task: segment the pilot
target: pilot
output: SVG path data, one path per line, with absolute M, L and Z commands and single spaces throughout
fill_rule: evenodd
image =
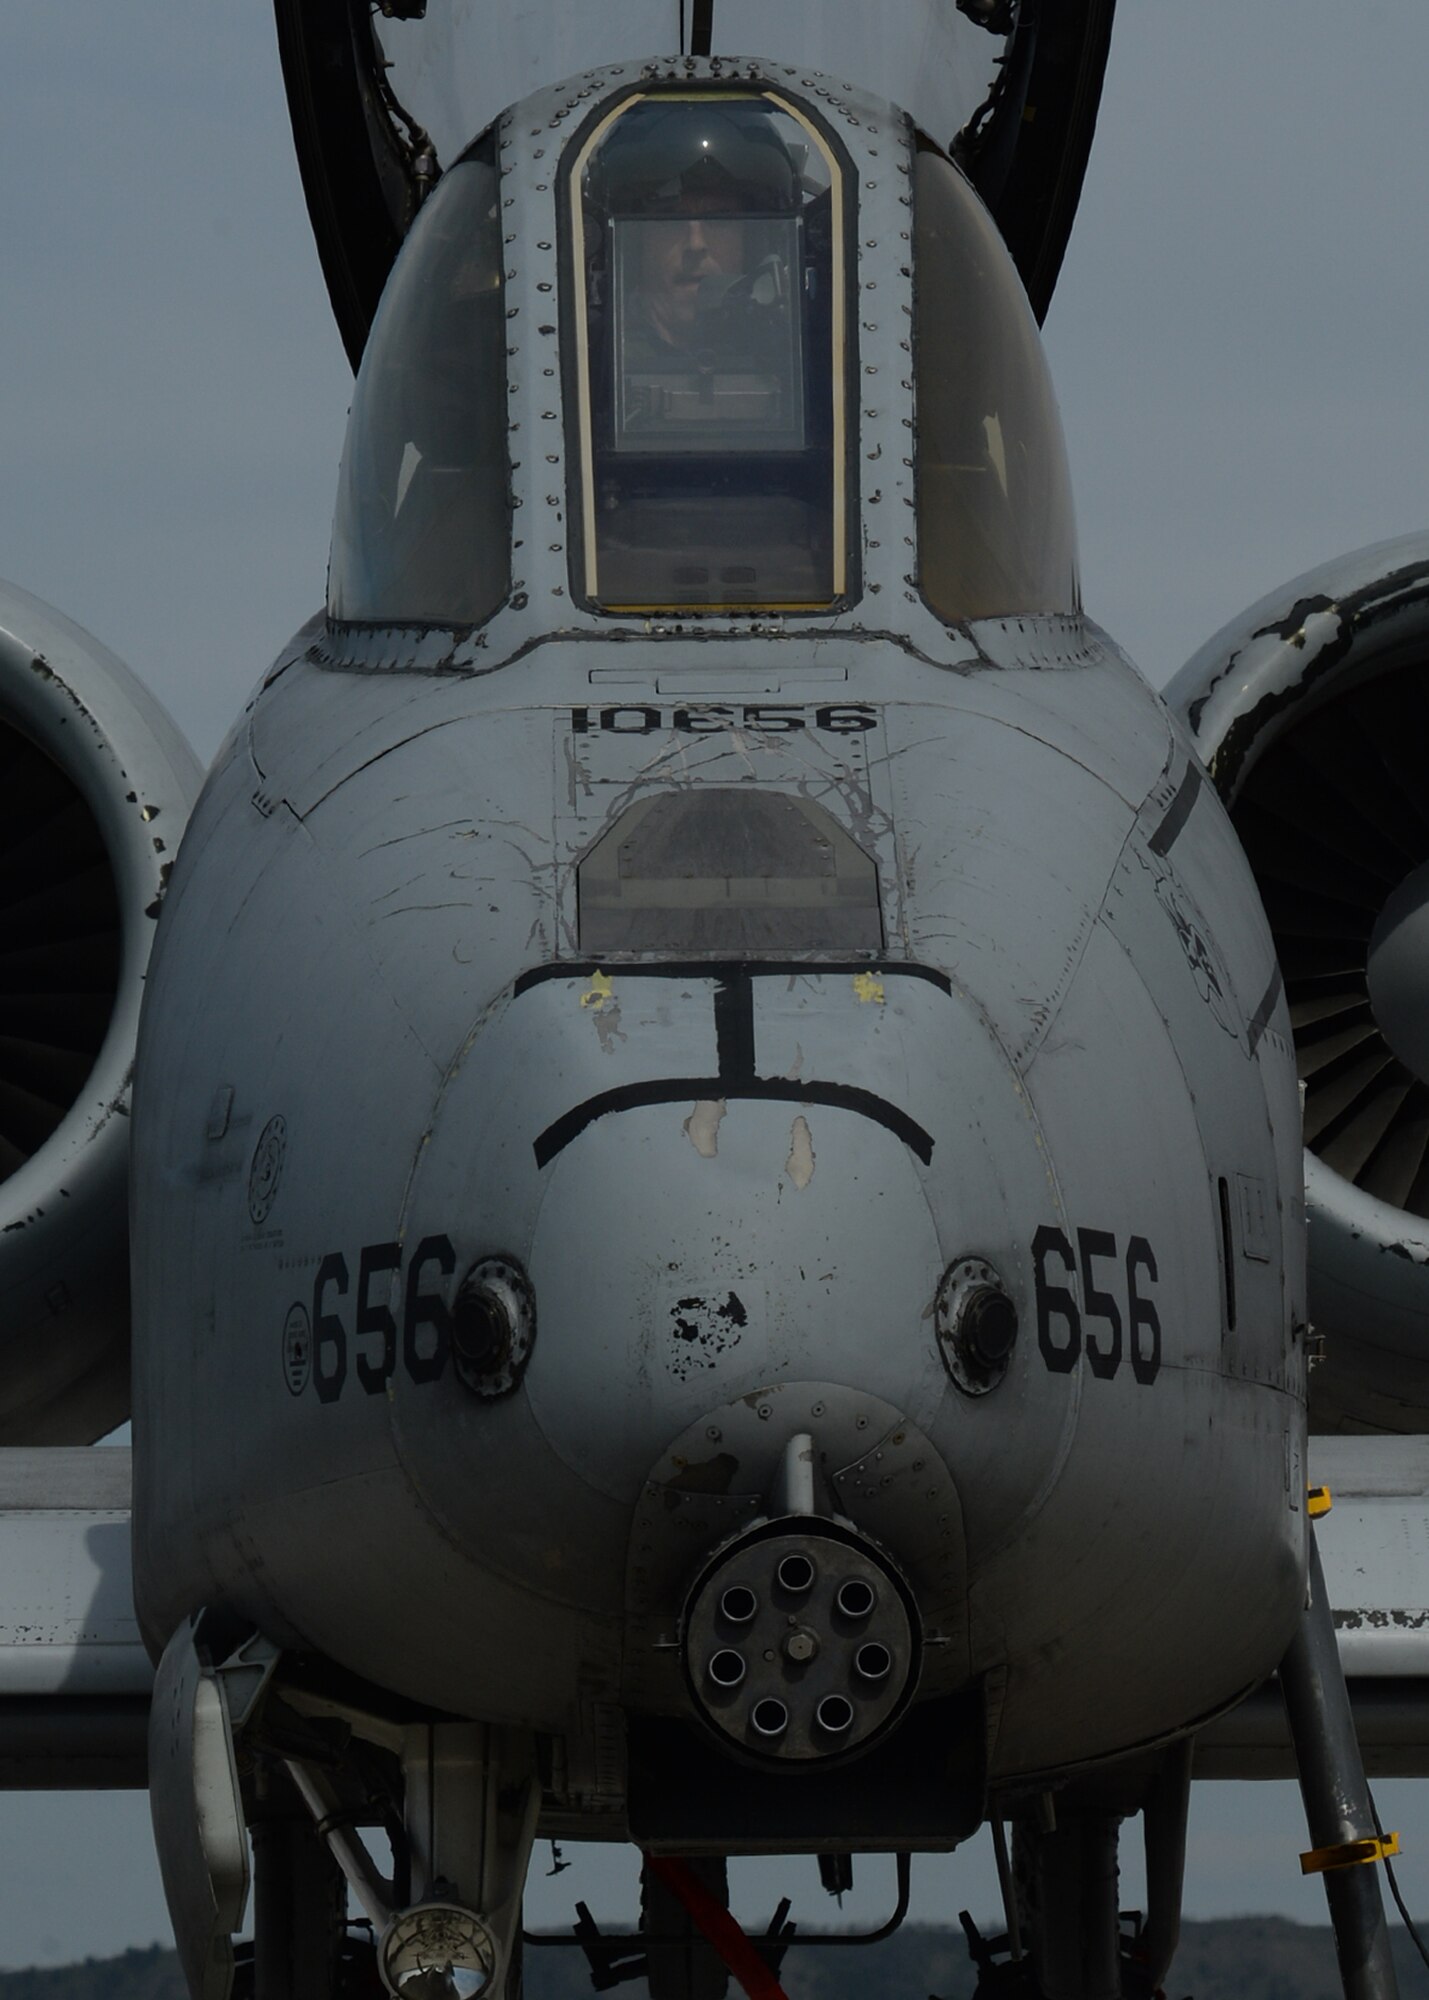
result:
M 680 216 L 651 221 L 642 229 L 640 267 L 624 328 L 627 366 L 636 361 L 638 350 L 647 349 L 651 355 L 689 347 L 697 340 L 701 320 L 712 302 L 723 298 L 745 271 L 744 223 L 728 216 L 726 203 L 714 192 L 685 202 Z
M 831 598 L 829 543 L 832 483 L 831 191 L 828 164 L 786 109 L 761 93 L 744 97 L 650 96 L 633 103 L 595 143 L 581 181 L 593 499 L 591 596 L 612 604 L 805 603 Z
M 771 415 L 770 405 L 791 391 L 796 293 L 790 274 L 798 259 L 797 223 L 803 199 L 798 165 L 762 105 L 694 106 L 654 100 L 638 108 L 603 147 L 589 192 L 609 220 L 613 323 L 601 334 L 619 383 L 617 433 L 664 428 L 672 444 L 720 429 L 715 407 L 745 428 Z M 763 389 L 736 405 L 717 377 L 741 374 L 751 392 L 750 371 L 764 375 Z

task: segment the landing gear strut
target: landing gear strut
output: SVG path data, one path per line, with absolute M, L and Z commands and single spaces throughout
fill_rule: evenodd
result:
M 1119 1781 L 1114 1777 L 1027 1802 L 1014 1824 L 1010 1863 L 998 1818 L 992 1824 L 1007 1921 L 1005 1936 L 983 1939 L 967 1912 L 961 1917 L 979 1973 L 977 2000 L 1151 2000 L 1161 1991 L 1178 1941 L 1192 1747 L 1188 1741 L 1161 1754 L 1156 1765 Z M 1118 1847 L 1121 1822 L 1137 1809 L 1143 1817 L 1147 1894 L 1146 1916 L 1130 1916 L 1119 1909 Z
M 1297 1631 L 1278 1673 L 1290 1727 L 1312 1850 L 1302 1860 L 1307 1872 L 1322 1872 L 1346 2000 L 1396 2000 L 1398 1992 L 1376 1864 L 1386 1850 L 1376 1825 L 1354 1726 L 1314 1532 L 1310 1538 L 1309 1595 Z

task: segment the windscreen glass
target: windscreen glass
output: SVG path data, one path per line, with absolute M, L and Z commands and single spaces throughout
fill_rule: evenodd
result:
M 953 164 L 931 148 L 919 147 L 915 173 L 915 257 L 916 469 L 920 583 L 929 605 L 947 621 L 1077 608 L 1078 596 L 1074 518 L 1061 426 L 1035 320 L 1016 270 L 986 210 Z
M 570 327 L 583 497 L 585 596 L 606 608 L 826 607 L 847 590 L 844 431 L 843 180 L 830 145 L 802 116 L 772 97 L 711 94 L 633 98 L 602 123 L 580 151 L 571 178 L 574 310 Z
M 493 146 L 484 141 L 445 175 L 421 211 L 391 273 L 358 374 L 340 477 L 329 579 L 329 609 L 343 620 L 467 625 L 485 621 L 509 588 L 510 513 L 499 192 Z

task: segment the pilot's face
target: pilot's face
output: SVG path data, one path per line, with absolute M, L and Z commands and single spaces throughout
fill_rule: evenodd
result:
M 744 226 L 740 220 L 696 215 L 648 222 L 644 227 L 642 286 L 650 316 L 667 339 L 679 339 L 693 327 L 697 314 L 701 281 L 714 276 L 737 276 L 743 268 Z

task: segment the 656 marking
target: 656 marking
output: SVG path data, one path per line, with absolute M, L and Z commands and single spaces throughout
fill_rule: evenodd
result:
M 345 1255 L 331 1252 L 320 1262 L 313 1287 L 311 1319 L 301 1301 L 290 1307 L 284 1331 L 284 1372 L 290 1392 L 300 1395 L 311 1378 L 320 1402 L 331 1403 L 339 1399 L 350 1376 L 369 1395 L 383 1393 L 399 1365 L 414 1384 L 436 1380 L 446 1367 L 451 1341 L 451 1311 L 435 1281 L 453 1276 L 456 1254 L 446 1234 L 422 1238 L 407 1263 L 400 1326 L 389 1302 L 403 1263 L 403 1247 L 395 1241 L 364 1245 L 358 1255 L 355 1285 Z M 352 1308 L 351 1336 L 341 1308 L 346 1304 Z
M 1125 1357 L 1138 1384 L 1152 1385 L 1161 1365 L 1162 1336 L 1158 1312 L 1148 1290 L 1158 1279 L 1157 1260 L 1146 1238 L 1133 1234 L 1122 1256 L 1112 1232 L 1078 1228 L 1076 1254 L 1062 1230 L 1046 1224 L 1037 1230 L 1032 1245 L 1038 1345 L 1046 1367 L 1056 1373 L 1071 1373 L 1083 1352 L 1093 1376 L 1107 1380 L 1116 1375 Z M 1059 1278 L 1080 1275 L 1083 1304 Z

